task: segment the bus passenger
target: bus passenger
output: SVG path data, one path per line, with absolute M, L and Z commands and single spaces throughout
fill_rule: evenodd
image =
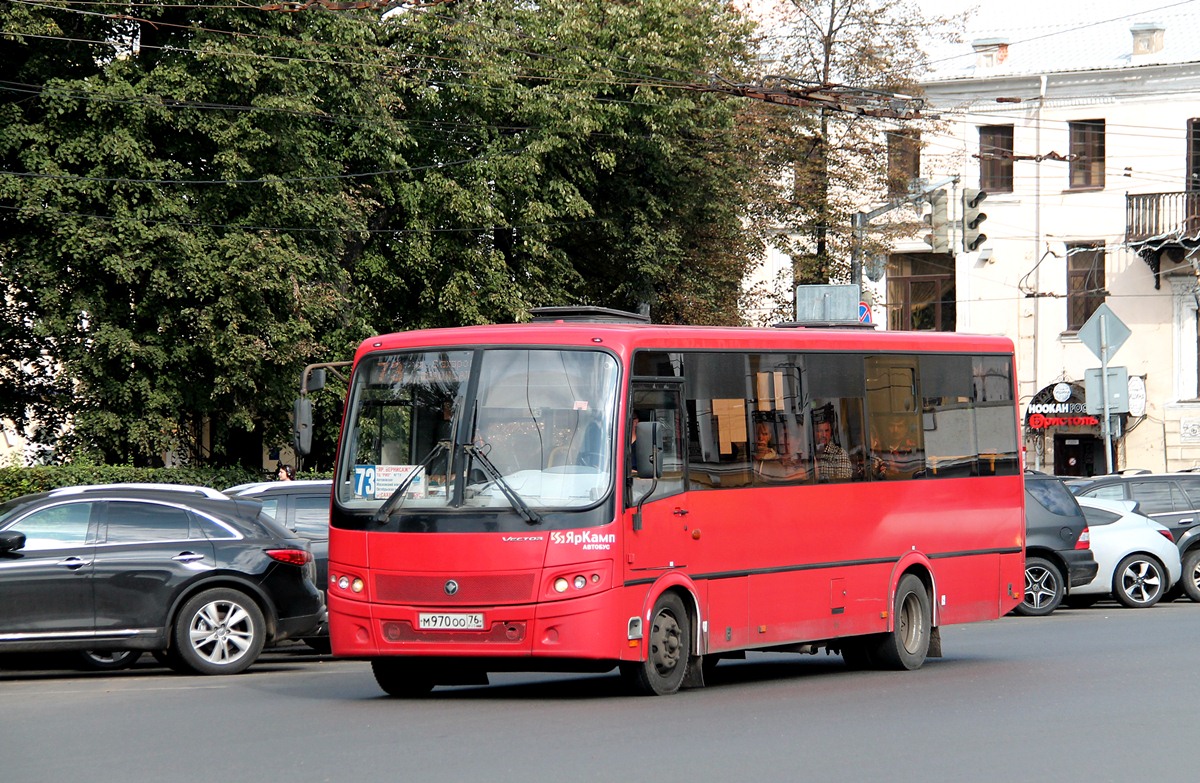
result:
M 882 430 L 876 432 L 872 445 L 872 457 L 873 473 L 876 478 L 889 479 L 910 478 L 923 467 L 923 455 L 912 434 L 911 417 L 902 415 L 891 415 L 885 420 Z
M 772 436 L 769 428 L 766 422 L 761 421 L 756 423 L 755 432 L 755 439 L 754 460 L 773 460 L 778 459 L 778 455 L 772 444 Z
M 847 452 L 833 440 L 833 413 L 830 406 L 814 411 L 814 436 L 816 444 L 816 464 L 817 480 L 823 482 L 849 480 L 852 476 L 852 466 Z

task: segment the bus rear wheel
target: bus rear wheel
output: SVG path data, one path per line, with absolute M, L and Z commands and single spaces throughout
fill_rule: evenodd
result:
M 923 582 L 914 574 L 906 574 L 901 579 L 897 588 L 893 612 L 894 630 L 880 636 L 875 649 L 871 651 L 871 657 L 880 669 L 915 670 L 922 666 L 927 656 L 931 637 L 931 600 Z
M 413 698 L 429 695 L 435 684 L 432 674 L 426 667 L 419 666 L 408 660 L 384 658 L 372 660 L 371 665 L 373 674 L 379 687 L 391 697 L 402 698 Z
M 646 661 L 622 663 L 621 673 L 626 682 L 635 692 L 646 695 L 667 695 L 675 693 L 681 687 L 689 662 L 690 638 L 690 621 L 682 600 L 675 593 L 666 593 L 656 602 L 644 640 L 647 647 Z

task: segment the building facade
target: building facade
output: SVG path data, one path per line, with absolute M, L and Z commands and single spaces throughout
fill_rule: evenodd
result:
M 1086 475 L 1127 468 L 1174 470 L 1200 466 L 1199 344 L 1200 248 L 1200 12 L 1170 9 L 1093 23 L 1076 20 L 1073 26 L 969 31 L 967 41 L 938 61 L 939 69 L 923 83 L 929 111 L 941 116 L 939 129 L 922 137 L 919 175 L 926 183 L 958 178 L 942 189 L 946 214 L 943 236 L 897 243 L 888 261 L 885 293 L 888 328 L 950 330 L 1008 334 L 1017 345 L 1027 466 L 1063 475 Z M 1107 360 L 1113 373 L 1124 367 L 1122 396 L 1109 391 L 1110 406 L 1123 408 L 1105 434 L 1097 393 L 1087 396 L 1088 370 L 1099 382 L 1101 361 L 1080 331 L 1102 305 L 1129 333 Z M 977 224 L 967 197 L 986 194 L 974 207 L 986 217 Z

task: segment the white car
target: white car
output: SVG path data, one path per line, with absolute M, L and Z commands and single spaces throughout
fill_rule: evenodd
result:
M 1180 556 L 1172 535 L 1168 529 L 1136 511 L 1137 503 L 1129 500 L 1105 500 L 1088 497 L 1076 497 L 1089 524 L 1091 549 L 1099 567 L 1097 574 L 1090 583 L 1072 588 L 1064 603 L 1075 608 L 1089 606 L 1109 595 L 1127 607 L 1139 608 L 1153 606 L 1180 579 L 1182 572 Z

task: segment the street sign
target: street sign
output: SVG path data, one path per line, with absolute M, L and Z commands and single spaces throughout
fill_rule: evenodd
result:
M 1113 356 L 1131 334 L 1130 330 L 1105 303 L 1101 303 L 1097 309 L 1078 331 L 1077 336 L 1097 357 L 1104 361 Z M 1107 356 L 1102 354 L 1107 346 Z
M 1113 473 L 1112 448 L 1113 426 L 1113 408 L 1110 396 L 1113 392 L 1108 362 L 1130 335 L 1130 330 L 1105 303 L 1101 303 L 1078 331 L 1077 336 L 1102 362 L 1098 371 L 1099 395 L 1088 394 L 1089 410 L 1091 401 L 1098 400 L 1100 404 L 1101 421 L 1105 444 L 1106 473 Z M 1122 404 L 1123 411 L 1128 409 L 1127 398 Z M 1118 385 L 1122 388 L 1127 388 L 1127 381 Z
M 866 302 L 860 300 L 859 305 L 859 313 L 858 318 L 859 322 L 869 324 L 872 322 L 870 308 Z
M 1129 412 L 1129 381 L 1127 367 L 1107 367 L 1108 414 Z M 1104 414 L 1105 386 L 1103 381 L 1100 368 L 1092 368 L 1085 371 L 1086 412 L 1090 414 Z

